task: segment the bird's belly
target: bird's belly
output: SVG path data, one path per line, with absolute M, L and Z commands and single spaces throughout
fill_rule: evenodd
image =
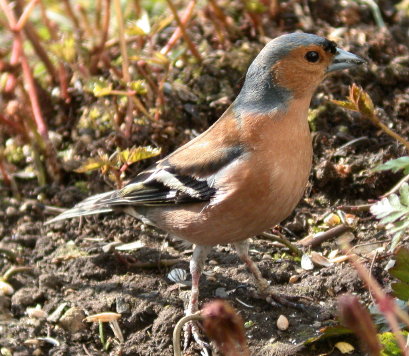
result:
M 290 159 L 275 163 L 274 167 L 265 166 L 258 172 L 253 170 L 247 174 L 233 176 L 238 180 L 231 183 L 236 189 L 231 189 L 220 201 L 213 204 L 204 203 L 155 209 L 151 209 L 148 218 L 160 228 L 192 243 L 203 245 L 212 245 L 229 243 L 243 240 L 260 233 L 266 229 L 279 223 L 289 215 L 302 197 L 308 178 L 311 166 L 311 151 L 307 149 L 300 157 L 296 155 Z M 258 175 L 255 180 L 253 174 Z

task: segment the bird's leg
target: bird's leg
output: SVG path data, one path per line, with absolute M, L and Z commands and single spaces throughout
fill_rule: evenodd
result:
M 207 256 L 211 249 L 211 246 L 205 246 L 195 245 L 192 257 L 190 261 L 190 271 L 192 278 L 192 284 L 191 291 L 188 308 L 185 313 L 187 315 L 191 315 L 199 310 L 198 306 L 199 290 L 199 282 L 200 278 Z M 191 322 L 186 324 L 185 323 L 184 334 L 184 346 L 186 350 L 186 348 L 192 335 L 197 343 L 203 347 L 207 346 L 201 339 L 199 335 L 199 330 L 197 324 Z
M 244 262 L 247 268 L 254 278 L 257 291 L 257 297 L 264 299 L 270 304 L 274 306 L 286 306 L 294 308 L 303 310 L 304 308 L 301 304 L 293 302 L 298 301 L 302 297 L 286 295 L 281 295 L 274 292 L 269 283 L 262 275 L 259 269 L 254 261 L 250 257 L 248 253 L 249 248 L 249 244 L 247 240 L 241 242 L 233 244 L 240 259 Z

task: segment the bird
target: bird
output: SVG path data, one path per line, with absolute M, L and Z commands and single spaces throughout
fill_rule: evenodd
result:
M 282 35 L 270 41 L 259 53 L 248 68 L 242 88 L 236 98 L 217 121 L 202 133 L 130 180 L 123 188 L 92 196 L 47 222 L 52 223 L 60 220 L 88 215 L 118 211 L 126 213 L 147 224 L 155 226 L 177 238 L 195 244 L 189 266 L 192 279 L 191 292 L 186 314 L 195 313 L 199 308 L 199 279 L 209 252 L 213 246 L 220 244 L 232 244 L 239 256 L 253 276 L 258 294 L 272 304 L 295 306 L 292 301 L 275 292 L 250 256 L 248 239 L 278 224 L 289 216 L 303 196 L 312 165 L 312 141 L 307 117 L 312 97 L 319 84 L 332 72 L 355 67 L 366 62 L 362 57 L 337 47 L 335 42 L 314 34 L 297 32 Z

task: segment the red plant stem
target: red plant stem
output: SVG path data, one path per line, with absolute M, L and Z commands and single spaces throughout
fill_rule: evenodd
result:
M 96 70 L 98 63 L 105 48 L 108 36 L 109 25 L 110 21 L 110 10 L 111 0 L 104 0 L 104 14 L 102 28 L 102 34 L 101 39 L 99 45 L 95 48 L 95 53 L 91 61 L 90 68 L 90 72 L 94 74 Z
M 58 74 L 60 86 L 60 96 L 67 104 L 71 102 L 71 98 L 69 93 L 68 90 L 68 86 L 69 78 L 66 70 L 63 63 L 61 62 L 58 67 Z
M 395 316 L 398 316 L 403 319 L 407 322 L 407 314 L 402 311 L 396 304 L 392 298 L 385 294 L 381 287 L 374 279 L 370 273 L 358 260 L 356 256 L 350 254 L 350 260 L 353 265 L 358 273 L 360 277 L 365 283 L 370 291 L 373 295 L 379 309 L 384 315 L 389 324 L 401 350 L 403 356 L 409 356 L 409 351 L 406 346 L 406 342 L 401 334 L 398 322 Z
M 35 5 L 37 4 L 39 0 L 31 0 L 29 4 L 27 4 L 16 25 L 14 29 L 13 30 L 18 32 L 21 31 L 27 22 L 30 15 L 33 10 Z
M 95 34 L 93 29 L 89 22 L 86 11 L 82 5 L 79 4 L 77 5 L 76 6 L 77 11 L 78 9 L 79 17 L 82 23 L 82 27 L 80 28 L 84 29 L 85 33 L 85 36 L 89 38 L 94 38 Z
M 159 96 L 158 87 L 152 79 L 151 77 L 145 69 L 144 67 L 148 68 L 149 70 L 149 65 L 145 62 L 143 63 L 142 64 L 140 60 L 137 64 L 136 68 L 137 70 L 143 78 L 147 81 L 153 92 L 156 92 Z
M 42 20 L 44 24 L 47 28 L 50 36 L 53 41 L 57 41 L 58 39 L 57 32 L 58 34 L 55 24 L 50 21 L 47 15 L 46 9 L 44 4 L 41 0 L 40 5 L 40 7 Z
M 212 8 L 214 14 L 220 21 L 224 26 L 225 30 L 229 31 L 228 30 L 231 28 L 231 23 L 229 23 L 229 20 L 215 0 L 209 0 L 210 7 Z
M 14 41 L 12 45 L 12 47 L 10 59 L 10 66 L 19 68 L 19 61 L 18 63 L 19 56 L 18 54 L 20 50 L 20 46 L 18 42 Z M 8 76 L 4 90 L 7 93 L 12 93 L 14 90 L 17 84 L 17 78 L 15 74 L 15 72 L 11 72 Z
M 106 52 L 102 52 L 101 56 L 101 60 L 106 67 L 111 71 L 111 75 L 114 75 L 117 79 L 121 79 L 122 77 L 121 72 L 119 69 L 112 65 L 111 60 L 107 54 Z
M 114 0 L 115 10 L 118 24 L 119 32 L 119 37 L 120 45 L 122 60 L 122 78 L 127 85 L 130 81 L 129 66 L 129 59 L 127 53 L 125 37 L 125 31 L 123 17 L 120 0 Z M 133 120 L 133 111 L 134 105 L 132 101 L 128 99 L 127 112 L 126 110 L 125 123 L 124 136 L 128 139 L 131 137 Z
M 123 79 L 127 84 L 130 80 L 129 69 L 129 61 L 127 53 L 125 38 L 125 30 L 124 26 L 123 17 L 120 1 L 121 0 L 114 0 L 114 3 L 117 20 L 119 32 L 119 37 L 120 47 L 122 59 L 122 71 Z
M 68 91 L 68 85 L 70 78 L 65 67 L 63 62 L 60 60 L 57 70 L 56 68 L 59 83 L 60 87 L 60 96 L 67 104 L 71 102 L 71 98 Z M 48 30 L 50 36 L 53 41 L 57 41 L 58 39 L 57 32 L 58 34 L 58 29 L 55 25 L 51 23 L 47 15 L 43 2 L 40 2 L 40 7 L 42 19 L 44 23 Z
M 18 123 L 12 120 L 10 120 L 1 114 L 0 115 L 0 123 L 3 123 L 6 127 L 10 128 L 16 132 L 14 133 L 17 133 L 23 136 L 25 138 L 23 139 L 28 139 L 26 131 L 24 127 Z
M 177 27 L 165 46 L 165 48 L 164 46 L 160 52 L 160 53 L 165 54 L 166 54 L 171 50 L 182 35 L 182 31 L 180 27 Z M 186 27 L 187 24 L 191 19 L 193 12 L 193 10 L 196 4 L 196 0 L 191 0 L 187 6 L 182 16 L 181 21 Z
M 186 26 L 181 20 L 174 5 L 171 0 L 166 0 L 175 20 L 177 23 L 183 37 L 186 43 L 194 57 L 200 62 L 202 61 L 202 58 L 196 47 L 191 40 L 186 31 Z M 191 4 L 190 2 L 188 6 L 193 6 L 196 4 L 196 0 L 191 0 Z
M 75 14 L 73 10 L 69 0 L 62 0 L 62 1 L 64 4 L 68 15 L 71 19 L 74 25 L 74 27 L 77 31 L 81 29 L 78 19 Z
M 48 130 L 42 115 L 32 73 L 23 49 L 23 40 L 21 31 L 13 31 L 14 35 L 13 49 L 14 61 L 20 60 L 23 71 L 23 76 L 25 84 L 26 84 L 34 117 L 38 131 L 43 138 L 48 142 Z M 13 29 L 17 28 L 17 21 L 15 15 L 5 0 L 0 0 L 0 6 L 3 10 L 7 18 L 10 28 Z
M 2 175 L 3 179 L 5 185 L 10 186 L 11 186 L 11 178 L 8 173 L 4 165 L 3 160 L 0 156 L 0 171 Z
M 49 140 L 48 129 L 43 117 L 41 110 L 37 93 L 33 76 L 27 59 L 22 49 L 20 57 L 22 67 L 23 71 L 23 75 L 24 81 L 27 86 L 27 90 L 29 95 L 31 105 L 33 112 L 34 117 L 37 127 L 39 134 L 47 141 Z M 22 41 L 20 34 L 15 38 L 20 37 L 19 41 Z
M 37 55 L 41 60 L 43 62 L 46 69 L 51 78 L 52 82 L 56 83 L 58 80 L 57 70 L 56 69 L 42 45 L 38 35 L 35 29 L 31 23 L 27 22 L 24 28 L 24 35 L 28 38 L 34 49 Z

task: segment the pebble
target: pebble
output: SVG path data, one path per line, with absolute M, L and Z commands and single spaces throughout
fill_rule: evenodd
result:
M 292 275 L 291 277 L 290 275 L 289 282 L 290 283 L 294 283 L 298 282 L 299 278 L 299 276 L 297 275 Z
M 225 288 L 217 288 L 215 291 L 215 297 L 222 298 L 227 298 L 228 296 L 228 295 Z
M 14 207 L 12 206 L 8 206 L 6 209 L 6 216 L 14 216 L 18 214 L 18 210 Z
M 289 322 L 287 318 L 283 315 L 280 315 L 278 319 L 276 324 L 278 329 L 282 331 L 283 331 L 287 330 L 289 326 Z
M 85 312 L 81 309 L 77 307 L 70 307 L 64 314 L 60 319 L 59 321 L 59 325 L 66 330 L 70 331 L 71 333 L 75 333 L 87 327 L 86 326 L 86 325 L 83 321 L 86 316 Z

